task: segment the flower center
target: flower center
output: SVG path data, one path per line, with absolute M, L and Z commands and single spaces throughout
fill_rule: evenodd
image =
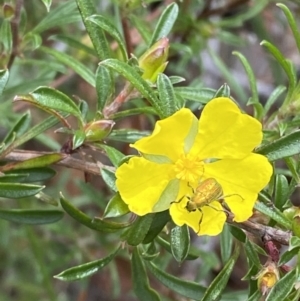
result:
M 186 181 L 191 184 L 197 184 L 204 172 L 204 164 L 202 160 L 197 156 L 188 155 L 182 154 L 179 159 L 175 162 L 174 171 L 176 175 L 176 178 Z

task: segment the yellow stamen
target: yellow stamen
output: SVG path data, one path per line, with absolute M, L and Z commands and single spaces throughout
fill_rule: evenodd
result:
M 198 182 L 199 180 L 202 176 L 204 172 L 204 164 L 202 160 L 196 156 L 194 156 L 182 154 L 179 159 L 175 162 L 174 171 L 176 175 L 176 178 L 183 180 L 191 184 L 199 183 Z

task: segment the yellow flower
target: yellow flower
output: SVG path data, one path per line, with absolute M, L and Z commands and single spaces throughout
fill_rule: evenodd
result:
M 144 215 L 148 213 L 169 210 L 174 223 L 180 226 L 187 224 L 199 235 L 218 235 L 222 230 L 227 216 L 219 200 L 211 200 L 208 205 L 202 205 L 200 210 L 188 211 L 186 207 L 200 183 L 207 179 L 213 178 L 222 188 L 224 200 L 233 214 L 235 222 L 243 222 L 250 217 L 259 191 L 269 182 L 272 172 L 272 167 L 266 157 L 252 152 L 254 148 L 260 144 L 262 139 L 262 126 L 257 120 L 247 114 L 243 114 L 235 103 L 228 98 L 220 97 L 212 100 L 206 105 L 199 121 L 188 108 L 183 108 L 168 118 L 158 121 L 152 134 L 148 137 L 142 138 L 131 146 L 140 151 L 141 157 L 134 157 L 117 169 L 116 174 L 117 179 L 116 183 L 122 198 L 132 212 L 138 215 Z

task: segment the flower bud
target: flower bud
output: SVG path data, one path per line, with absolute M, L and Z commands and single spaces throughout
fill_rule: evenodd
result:
M 300 208 L 299 208 L 295 206 L 292 207 L 287 209 L 283 212 L 286 217 L 290 220 L 291 220 L 293 234 L 298 237 L 300 237 Z
M 166 61 L 168 57 L 169 46 L 169 42 L 168 38 L 165 37 L 160 39 L 143 54 L 139 59 L 139 66 L 144 72 L 143 71 L 142 78 L 143 78 L 150 81 L 154 83 L 155 82 L 158 75 L 160 73 L 164 71 L 166 67 L 168 62 Z
M 277 267 L 275 263 L 273 262 L 268 262 L 258 274 L 251 279 L 257 279 L 258 283 L 258 287 L 262 294 L 262 295 L 266 295 L 271 289 L 279 279 L 279 272 Z
M 85 130 L 85 142 L 91 142 L 100 141 L 107 137 L 110 133 L 115 123 L 114 121 L 110 120 L 99 120 L 97 121 L 93 121 L 85 125 L 84 132 Z
M 13 17 L 13 16 L 15 12 L 14 8 L 9 4 L 5 3 L 3 6 L 3 12 L 4 18 L 8 19 L 9 18 Z

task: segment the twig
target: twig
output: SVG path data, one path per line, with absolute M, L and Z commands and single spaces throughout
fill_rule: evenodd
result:
M 94 163 L 68 156 L 64 159 L 54 164 L 54 165 L 63 166 L 69 168 L 81 170 L 83 172 L 95 175 L 101 175 L 101 169 L 104 168 L 108 169 L 112 171 L 114 170 L 114 168 L 110 166 L 105 165 L 100 162 Z M 47 154 L 53 154 L 53 152 L 40 152 L 34 151 L 18 150 L 14 150 L 5 156 L 2 160 L 13 161 L 23 161 Z

